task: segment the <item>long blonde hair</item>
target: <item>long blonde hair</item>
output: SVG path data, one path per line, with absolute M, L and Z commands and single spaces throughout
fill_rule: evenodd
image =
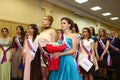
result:
M 102 28 L 100 28 L 99 31 L 98 35 L 98 39 L 100 39 L 102 36 L 100 34 L 100 30 L 102 30 L 104 34 L 103 33 L 103 39 L 107 39 L 108 38 L 106 30 Z

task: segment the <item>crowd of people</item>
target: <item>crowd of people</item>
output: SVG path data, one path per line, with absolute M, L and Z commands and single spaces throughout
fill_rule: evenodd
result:
M 112 77 L 112 72 L 108 68 L 112 68 L 116 69 L 116 80 L 120 80 L 120 65 L 119 61 L 120 55 L 120 32 L 118 33 L 118 37 L 116 37 L 114 29 L 110 31 L 109 36 L 105 29 L 101 28 L 99 30 L 96 36 L 95 29 L 92 27 L 85 27 L 81 30 L 82 34 L 79 33 L 79 28 L 77 24 L 73 22 L 73 20 L 68 17 L 62 17 L 60 21 L 61 25 L 61 29 L 57 30 L 56 30 L 51 27 L 54 20 L 52 16 L 48 15 L 44 17 L 43 22 L 43 26 L 46 28 L 41 32 L 39 34 L 39 30 L 36 24 L 31 24 L 29 25 L 27 30 L 25 31 L 23 27 L 24 26 L 17 26 L 16 29 L 16 36 L 12 38 L 8 36 L 9 32 L 10 31 L 6 28 L 1 28 L 1 33 L 2 37 L 0 39 L 0 80 L 113 80 Z M 51 52 L 47 49 L 46 44 L 51 44 L 54 49 L 55 52 Z M 61 47 L 62 45 L 65 48 L 61 51 L 60 52 Z M 88 65 L 88 67 L 85 66 Z

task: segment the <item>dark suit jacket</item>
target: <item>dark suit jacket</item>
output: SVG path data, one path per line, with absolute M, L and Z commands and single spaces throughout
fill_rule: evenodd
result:
M 115 47 L 120 49 L 120 39 L 115 37 L 114 41 L 112 45 Z M 111 40 L 110 39 L 110 41 L 111 41 Z M 111 51 L 111 48 L 110 49 Z
M 113 64 L 118 64 L 118 62 L 120 66 L 120 53 L 117 52 L 110 48 L 109 47 L 110 54 L 112 58 Z M 114 41 L 112 45 L 115 47 L 120 49 L 120 39 L 119 39 L 115 37 Z

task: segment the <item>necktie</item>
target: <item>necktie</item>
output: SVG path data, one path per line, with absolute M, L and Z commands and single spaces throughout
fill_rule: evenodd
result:
M 111 43 L 112 45 L 114 42 L 114 38 L 112 36 Z

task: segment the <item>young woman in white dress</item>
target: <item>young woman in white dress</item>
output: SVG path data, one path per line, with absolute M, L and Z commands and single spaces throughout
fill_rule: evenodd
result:
M 79 53 L 80 51 L 78 58 L 78 63 L 80 66 L 80 61 L 83 59 L 87 59 L 91 61 L 91 63 L 92 61 L 95 66 L 96 64 L 95 60 L 94 47 L 94 42 L 92 38 L 91 40 L 90 32 L 89 28 L 86 28 L 86 27 L 82 29 L 83 37 L 80 41 L 80 49 Z M 80 68 L 82 75 L 83 73 L 83 77 L 84 79 L 87 75 L 87 78 L 89 78 L 89 80 L 93 80 L 93 75 L 94 71 L 92 72 L 90 71 L 86 72 L 81 66 Z M 95 70 L 95 69 L 94 68 L 94 70 Z

